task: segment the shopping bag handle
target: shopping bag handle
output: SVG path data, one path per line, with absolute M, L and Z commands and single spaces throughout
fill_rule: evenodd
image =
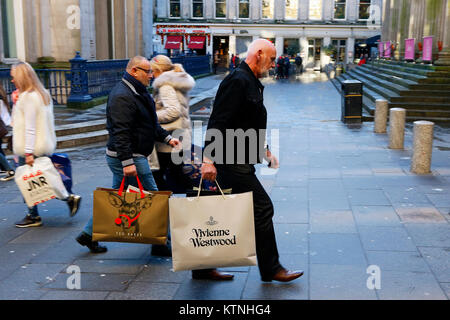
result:
M 142 185 L 138 176 L 136 176 L 137 181 L 139 188 L 142 200 L 144 197 L 145 199 L 145 195 L 143 191 L 144 190 Z M 123 179 L 120 188 L 118 192 L 119 196 L 122 196 L 123 194 L 124 189 L 125 185 L 125 181 L 126 177 L 123 177 Z
M 200 182 L 197 198 L 197 200 L 200 196 L 200 195 L 202 188 L 203 177 L 201 177 Z M 226 200 L 226 198 L 223 191 L 222 190 L 220 186 L 217 181 L 216 179 L 215 182 L 219 189 L 221 193 L 224 200 Z

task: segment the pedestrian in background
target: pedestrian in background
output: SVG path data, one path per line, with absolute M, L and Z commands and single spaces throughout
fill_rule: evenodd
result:
M 230 72 L 234 70 L 235 66 L 234 68 L 234 63 L 235 57 L 233 53 L 230 59 L 229 68 L 229 70 Z
M 272 218 L 274 214 L 273 203 L 256 175 L 255 164 L 263 162 L 259 155 L 263 154 L 273 168 L 278 168 L 278 160 L 271 152 L 259 135 L 259 130 L 267 130 L 267 111 L 263 103 L 263 95 L 264 87 L 258 79 L 263 77 L 269 69 L 275 67 L 276 53 L 275 47 L 270 41 L 263 39 L 257 39 L 249 47 L 246 60 L 232 73 L 227 76 L 220 85 L 215 100 L 214 107 L 208 125 L 208 130 L 221 131 L 223 139 L 223 158 L 219 161 L 209 158 L 205 153 L 201 170 L 203 178 L 209 181 L 217 181 L 222 188 L 231 188 L 233 193 L 240 193 L 253 192 L 256 245 L 256 251 L 260 273 L 262 281 L 269 282 L 273 280 L 284 282 L 289 282 L 303 275 L 303 271 L 288 271 L 280 264 Z M 238 149 L 235 141 L 227 141 L 227 130 L 258 131 L 255 149 L 248 141 L 243 147 Z M 193 273 L 193 277 L 199 279 L 230 280 L 233 275 L 223 274 L 214 269 Z M 234 146 L 234 162 L 230 163 L 227 153 L 229 144 Z M 205 144 L 205 149 L 213 142 L 206 139 Z M 245 155 L 245 164 L 241 164 L 237 159 L 242 159 Z
M 289 78 L 290 66 L 290 59 L 288 54 L 285 54 L 284 57 L 284 78 L 287 79 Z
M 295 57 L 296 71 L 297 75 L 299 73 L 301 74 L 303 71 L 303 64 L 302 66 L 303 61 L 300 55 L 301 54 L 297 54 L 296 59 Z
M 162 55 L 158 55 L 149 62 L 155 79 L 153 83 L 153 96 L 156 106 L 156 111 L 159 123 L 171 134 L 176 130 L 177 136 L 182 135 L 182 150 L 178 155 L 179 159 L 183 159 L 184 154 L 190 158 L 191 148 L 191 137 L 192 131 L 189 113 L 189 92 L 195 87 L 195 80 L 186 72 L 181 64 L 173 64 L 169 57 Z M 193 187 L 190 179 L 183 171 L 184 163 L 179 163 L 175 164 L 172 159 L 173 148 L 164 143 L 157 142 L 155 143 L 160 169 L 154 172 L 154 177 L 159 190 L 170 190 L 176 194 L 184 194 Z M 168 184 L 170 179 L 172 185 Z
M 220 59 L 219 61 L 219 51 L 216 50 L 214 54 L 213 61 L 213 68 L 214 74 L 217 74 L 217 70 L 219 63 Z
M 233 65 L 234 65 L 234 69 L 238 67 L 240 63 L 240 59 L 238 53 L 236 56 L 235 54 Z
M 108 98 L 106 113 L 107 113 L 107 128 L 109 135 L 106 152 L 106 161 L 113 175 L 112 189 L 119 189 L 125 176 L 125 190 L 130 184 L 138 188 L 137 175 L 146 191 L 159 191 L 151 171 L 147 158 L 153 151 L 155 141 L 163 142 L 173 147 L 179 146 L 180 141 L 174 138 L 160 126 L 157 118 L 154 101 L 147 90 L 153 76 L 149 61 L 145 57 L 138 56 L 131 59 L 128 63 L 124 77 L 112 90 Z M 78 243 L 89 248 L 92 253 L 101 253 L 106 252 L 107 248 L 92 240 L 93 228 L 93 219 L 92 217 L 76 239 Z M 167 255 L 171 254 L 170 248 L 162 244 L 161 248 Z
M 6 92 L 0 83 L 0 119 L 1 121 L 0 126 L 1 126 L 8 131 L 11 126 L 11 118 L 9 104 Z M 2 144 L 4 136 L 0 136 L 0 169 L 6 172 L 6 176 L 0 179 L 0 181 L 6 182 L 13 179 L 15 175 L 15 172 L 8 160 L 7 161 L 6 156 L 2 148 Z
M 33 68 L 27 62 L 20 62 L 12 67 L 11 72 L 12 81 L 20 93 L 12 114 L 13 130 L 13 150 L 14 154 L 19 156 L 19 165 L 28 165 L 33 166 L 35 158 L 45 156 L 51 156 L 54 152 L 56 148 L 56 137 L 54 125 L 53 104 L 50 94 L 43 86 Z M 42 220 L 38 212 L 38 206 L 28 208 L 28 213 L 24 219 L 16 223 L 16 227 L 20 228 L 37 227 L 42 226 Z M 72 218 L 78 211 L 81 199 L 79 195 L 70 194 L 68 198 L 62 201 L 66 201 L 69 208 L 69 214 Z
M 284 65 L 283 56 L 279 56 L 276 63 L 277 73 L 277 79 L 281 79 L 284 78 Z

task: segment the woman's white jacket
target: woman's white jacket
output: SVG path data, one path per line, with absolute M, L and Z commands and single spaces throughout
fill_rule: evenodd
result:
M 158 120 L 163 128 L 169 131 L 175 138 L 179 138 L 181 133 L 183 137 L 183 150 L 191 150 L 191 136 L 192 132 L 189 111 L 189 91 L 193 89 L 195 85 L 195 80 L 189 74 L 182 72 L 169 71 L 163 73 L 154 81 L 153 86 L 154 91 L 153 96 L 155 101 Z M 173 152 L 172 147 L 162 143 L 156 143 L 156 150 L 159 152 Z M 174 133 L 174 128 L 178 129 Z
M 38 92 L 24 92 L 20 94 L 12 113 L 13 129 L 13 153 L 22 157 L 26 154 L 33 154 L 36 156 L 43 156 L 53 154 L 56 148 L 56 137 L 54 125 L 53 103 L 46 105 Z

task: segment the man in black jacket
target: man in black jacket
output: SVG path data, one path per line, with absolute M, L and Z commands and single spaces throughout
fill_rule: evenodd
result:
M 113 174 L 113 189 L 119 189 L 123 179 L 126 178 L 125 189 L 129 184 L 138 187 L 136 176 L 138 176 L 145 190 L 152 191 L 158 190 L 146 157 L 152 153 L 155 141 L 164 142 L 173 147 L 179 147 L 180 141 L 171 137 L 168 132 L 161 127 L 158 121 L 154 102 L 147 89 L 152 78 L 152 72 L 149 61 L 143 57 L 137 56 L 129 61 L 124 78 L 114 87 L 109 96 L 107 104 L 107 129 L 109 133 L 109 140 L 107 144 L 106 157 L 107 163 Z M 106 252 L 106 248 L 92 241 L 92 217 L 84 230 L 76 239 L 80 244 L 89 248 L 92 253 L 99 253 Z M 152 254 L 161 255 L 170 255 L 169 247 L 162 246 L 152 246 Z
M 274 209 L 270 198 L 256 176 L 254 164 L 262 162 L 262 157 L 268 160 L 270 167 L 278 168 L 278 160 L 269 150 L 265 142 L 265 131 L 267 127 L 267 112 L 263 102 L 263 93 L 264 87 L 258 79 L 266 75 L 269 69 L 275 67 L 276 50 L 272 42 L 262 39 L 257 39 L 249 47 L 247 58 L 238 68 L 224 79 L 219 88 L 209 122 L 205 142 L 205 151 L 201 170 L 203 178 L 210 181 L 217 180 L 222 188 L 232 188 L 233 193 L 253 192 L 256 244 L 257 258 L 262 281 L 269 282 L 273 280 L 284 282 L 289 282 L 303 275 L 303 271 L 288 271 L 280 265 L 272 218 L 274 214 Z M 236 138 L 226 132 L 247 132 L 249 137 L 253 134 L 255 137 L 252 142 L 250 137 L 240 148 L 236 147 Z M 211 137 L 216 137 L 220 131 L 224 144 L 223 148 L 211 148 L 218 142 Z M 211 274 L 206 274 L 203 278 L 211 278 Z

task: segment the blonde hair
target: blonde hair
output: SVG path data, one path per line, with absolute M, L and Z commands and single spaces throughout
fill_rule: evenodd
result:
M 166 56 L 162 55 L 158 55 L 151 60 L 150 63 L 152 70 L 156 70 L 162 72 L 172 71 L 179 72 L 186 72 L 181 64 L 173 64 L 170 58 Z
M 45 105 L 50 105 L 51 101 L 51 97 L 49 93 L 45 88 L 41 82 L 33 68 L 28 63 L 24 62 L 20 62 L 13 66 L 14 74 L 14 80 L 15 84 L 19 87 L 21 92 L 32 92 L 36 91 L 41 96 L 43 101 Z

